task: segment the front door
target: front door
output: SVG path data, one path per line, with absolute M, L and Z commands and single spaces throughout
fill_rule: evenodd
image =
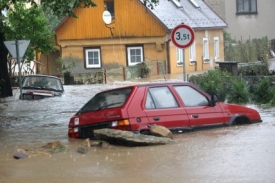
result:
M 209 100 L 206 95 L 201 92 L 197 89 L 188 85 L 178 86 L 180 85 L 172 87 L 176 90 L 182 101 L 189 118 L 191 127 L 210 125 L 221 124 L 225 122 L 225 117 L 224 119 L 223 113 L 220 107 L 218 106 L 211 106 Z

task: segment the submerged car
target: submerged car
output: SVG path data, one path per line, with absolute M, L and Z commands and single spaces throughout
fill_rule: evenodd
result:
M 18 90 L 15 96 L 15 98 L 26 100 L 33 100 L 42 99 L 48 97 L 61 96 L 64 92 L 64 90 L 62 82 L 58 77 L 47 75 L 27 75 L 22 78 L 22 95 L 20 98 L 20 91 Z
M 163 126 L 173 131 L 177 131 L 215 125 L 227 125 L 262 122 L 260 115 L 256 110 L 244 106 L 219 102 L 216 96 L 211 96 L 194 85 L 188 82 L 166 82 L 164 83 L 152 83 L 135 85 L 108 90 L 98 93 L 92 98 L 70 119 L 68 132 L 68 136 L 72 138 L 92 138 L 94 135 L 92 131 L 96 129 L 107 128 L 131 131 L 144 134 L 148 134 L 150 130 L 150 126 L 154 124 Z

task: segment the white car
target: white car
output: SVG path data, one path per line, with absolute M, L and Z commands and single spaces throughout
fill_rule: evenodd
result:
M 63 85 L 61 81 L 58 77 L 47 75 L 27 75 L 22 78 L 22 95 L 20 98 L 20 88 L 15 95 L 15 98 L 18 99 L 29 100 L 33 100 L 42 99 L 48 97 L 61 96 L 64 92 L 64 90 Z

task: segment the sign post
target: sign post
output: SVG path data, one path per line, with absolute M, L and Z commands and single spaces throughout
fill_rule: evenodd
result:
M 172 30 L 171 37 L 171 39 L 175 46 L 183 50 L 184 53 L 186 51 L 184 49 L 190 47 L 193 43 L 195 39 L 195 34 L 193 30 L 190 26 L 183 24 L 181 24 L 177 26 Z M 183 78 L 185 82 L 187 80 L 186 73 L 186 67 L 185 58 L 185 54 L 183 54 Z
M 19 79 L 20 97 L 19 96 L 20 100 L 22 96 L 22 90 L 21 73 L 21 66 L 20 68 L 21 57 L 22 59 L 24 55 L 30 42 L 30 40 L 16 40 L 14 41 L 4 41 L 4 43 L 7 48 L 13 57 L 14 58 L 16 58 L 18 66 L 18 75 Z

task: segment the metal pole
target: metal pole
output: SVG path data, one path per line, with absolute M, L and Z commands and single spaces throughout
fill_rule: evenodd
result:
M 186 77 L 187 79 L 186 74 L 186 68 L 185 55 L 185 49 L 183 49 L 183 81 L 186 81 Z
M 23 98 L 22 97 L 22 89 L 21 74 L 20 59 L 19 56 L 20 56 L 19 53 L 19 48 L 18 44 L 19 46 L 18 40 L 15 40 L 16 50 L 16 57 L 18 65 L 18 74 L 19 80 L 20 94 L 19 99 Z

